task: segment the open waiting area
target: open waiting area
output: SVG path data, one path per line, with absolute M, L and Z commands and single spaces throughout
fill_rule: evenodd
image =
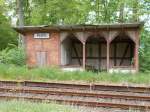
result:
M 139 71 L 139 55 L 138 55 L 140 35 L 140 30 L 144 23 L 126 23 L 122 24 L 118 24 L 96 25 L 87 25 L 61 26 L 26 26 L 13 28 L 18 32 L 24 35 L 25 37 L 27 59 L 27 63 L 29 67 L 33 67 L 40 66 L 38 67 L 51 66 L 58 66 L 66 70 L 83 70 L 87 69 L 92 70 L 112 72 L 115 71 L 129 72 L 134 73 Z

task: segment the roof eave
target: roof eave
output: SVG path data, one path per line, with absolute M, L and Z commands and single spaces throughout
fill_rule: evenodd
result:
M 141 29 L 144 25 L 144 22 L 139 22 L 137 23 L 125 23 L 109 24 L 93 25 L 63 25 L 65 26 L 61 25 L 57 25 L 53 26 L 55 25 L 51 26 L 46 25 L 38 26 L 28 26 L 18 27 L 14 27 L 12 28 L 18 32 L 18 33 L 25 34 L 26 32 L 33 31 L 40 31 L 38 30 L 43 31 L 54 30 L 58 31 L 69 30 L 78 30 L 82 29 L 80 30 L 87 29 L 96 29 L 94 28 L 99 29 L 106 29 L 121 28 L 137 28 Z

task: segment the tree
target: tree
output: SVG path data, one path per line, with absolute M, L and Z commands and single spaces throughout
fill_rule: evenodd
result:
M 19 26 L 24 26 L 24 17 L 23 4 L 23 0 L 17 0 L 17 7 L 18 17 L 18 21 L 19 25 L 18 23 Z
M 140 56 L 140 67 L 141 71 L 147 71 L 145 72 L 150 71 L 150 49 L 149 51 L 150 47 L 150 31 L 146 30 L 143 29 L 143 31 L 141 37 L 141 41 Z
M 119 12 L 119 22 L 124 22 L 124 9 L 125 5 L 124 1 L 120 1 Z
M 23 0 L 17 0 L 17 6 L 18 20 L 18 26 L 20 27 L 24 26 L 24 14 L 23 7 L 24 5 Z M 24 41 L 24 36 L 20 35 L 19 36 L 19 41 L 18 42 L 19 46 L 24 46 L 25 42 L 24 43 L 25 39 Z
M 7 47 L 9 43 L 10 44 L 16 44 L 17 46 L 17 42 L 15 30 L 14 32 L 13 29 L 11 27 L 10 22 L 8 17 L 7 19 L 4 12 L 7 11 L 6 8 L 6 7 L 3 0 L 0 0 L 0 10 L 1 8 L 0 13 L 0 32 L 1 30 L 0 37 L 0 50 L 1 50 Z
M 84 1 L 70 0 L 47 0 L 46 3 L 42 0 L 33 0 L 34 7 L 36 7 L 32 10 L 32 14 L 31 21 L 32 19 L 32 24 L 78 24 L 85 23 L 87 18 L 85 17 L 88 17 L 84 15 L 88 15 L 88 10 L 86 5 L 85 7 L 85 3 Z

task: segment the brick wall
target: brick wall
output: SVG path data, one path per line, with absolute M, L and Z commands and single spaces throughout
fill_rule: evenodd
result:
M 56 66 L 60 65 L 60 39 L 59 32 L 50 32 L 50 38 L 48 39 L 36 39 L 33 37 L 34 35 L 33 31 L 32 33 L 27 33 L 25 37 L 26 43 L 26 49 L 27 61 L 26 59 L 27 64 L 29 67 L 33 67 L 37 66 L 37 52 L 44 52 L 42 51 L 46 52 L 46 65 L 49 66 Z

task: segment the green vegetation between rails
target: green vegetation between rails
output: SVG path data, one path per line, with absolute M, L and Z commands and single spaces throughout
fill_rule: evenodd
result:
M 150 73 L 146 73 L 130 74 L 123 74 L 121 73 L 115 74 L 104 73 L 106 72 L 95 73 L 86 71 L 80 72 L 82 71 L 68 72 L 64 72 L 57 68 L 37 68 L 29 69 L 25 66 L 21 67 L 22 66 L 18 66 L 10 65 L 0 64 L 0 79 L 3 80 L 26 80 L 43 81 L 75 81 L 88 82 L 92 82 L 109 83 L 118 83 L 129 84 L 133 83 L 140 84 L 150 84 Z
M 36 103 L 25 101 L 18 101 L 12 100 L 14 101 L 0 101 L 0 112 L 79 112 L 78 110 L 73 108 L 74 107 L 67 105 L 69 106 L 60 105 L 53 103 L 48 104 L 46 103 Z
M 74 105 L 62 105 L 54 103 L 47 103 L 43 102 L 39 103 L 26 101 L 20 100 L 13 100 L 11 101 L 0 101 L 0 112 L 85 112 L 87 111 L 86 108 L 80 108 Z M 135 110 L 130 110 L 127 112 L 139 112 L 141 111 Z

